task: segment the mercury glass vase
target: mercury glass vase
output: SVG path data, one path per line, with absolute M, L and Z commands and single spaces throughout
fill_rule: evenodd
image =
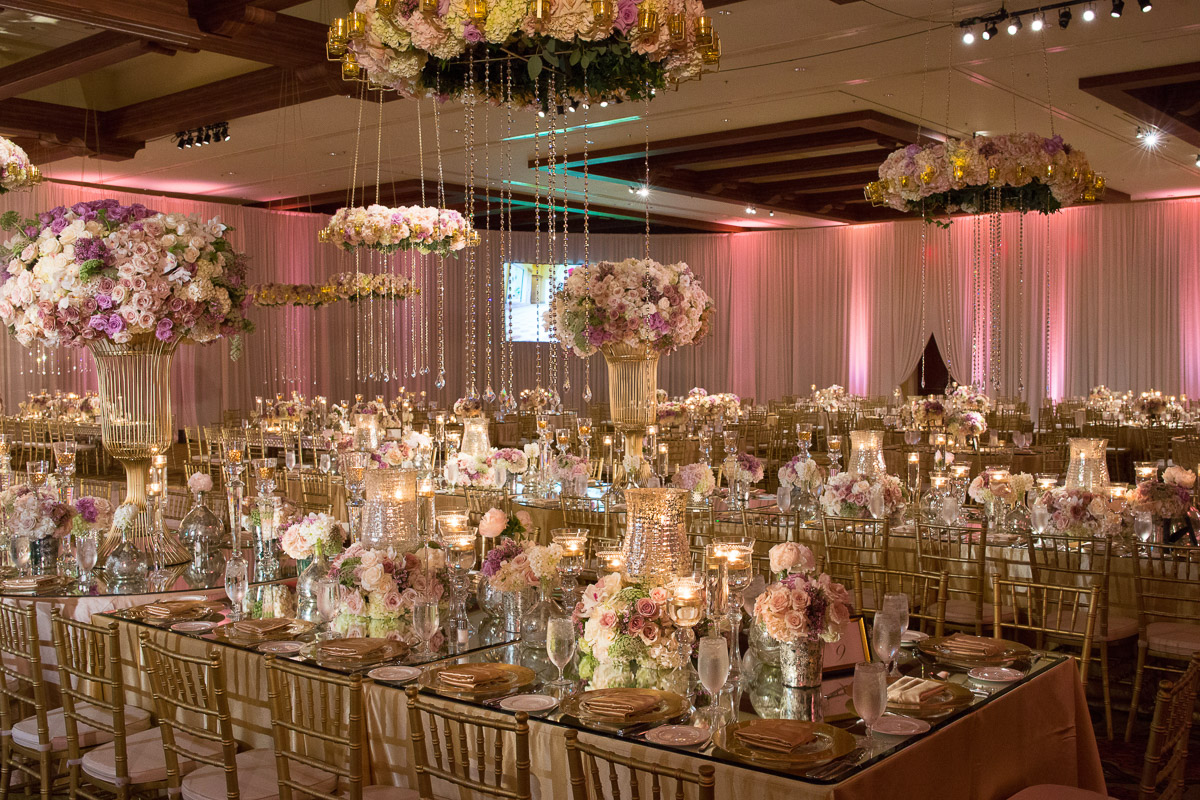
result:
M 364 547 L 374 549 L 393 547 L 400 552 L 407 552 L 416 548 L 420 542 L 418 519 L 418 502 L 416 493 L 417 469 L 388 468 L 367 470 L 365 474 L 366 501 L 363 509 L 360 539 Z
M 627 508 L 627 533 L 621 549 L 626 573 L 632 578 L 652 584 L 664 584 L 675 578 L 690 572 L 692 568 L 692 556 L 686 536 L 686 508 L 689 493 L 685 490 L 666 488 L 639 488 L 625 490 Z
M 608 387 L 611 417 L 616 431 L 624 437 L 626 454 L 640 455 L 643 450 L 643 440 L 647 426 L 657 421 L 657 371 L 659 354 L 648 346 L 636 347 L 625 344 L 610 344 L 601 348 L 608 368 Z M 639 483 L 649 479 L 649 466 L 643 462 Z
M 60 541 L 56 536 L 51 535 L 38 539 L 29 539 L 30 553 L 29 563 L 31 572 L 35 575 L 50 575 L 55 574 L 58 556 Z
M 473 417 L 464 419 L 464 429 L 460 449 L 460 453 L 472 455 L 482 458 L 487 458 L 491 452 L 488 433 L 489 421 L 487 417 Z
M 1107 439 L 1079 438 L 1068 439 L 1069 455 L 1065 481 L 1065 488 L 1097 492 L 1103 491 L 1110 482 L 1107 464 Z
M 886 472 L 886 467 L 883 451 L 883 431 L 869 430 L 850 431 L 850 438 L 851 448 L 847 471 L 858 475 L 869 480 Z
M 779 643 L 779 659 L 782 681 L 785 687 L 802 688 L 820 687 L 822 680 L 822 664 L 823 654 L 822 641 L 817 638 L 798 641 Z
M 167 452 L 172 445 L 174 430 L 171 413 L 170 368 L 179 341 L 162 342 L 152 334 L 143 334 L 122 345 L 106 339 L 96 339 L 88 345 L 96 365 L 101 414 L 102 443 L 107 451 L 122 464 L 126 473 L 126 504 L 133 504 L 139 510 L 129 540 L 134 547 L 146 554 L 154 544 L 151 521 L 146 502 L 146 487 L 153 456 Z M 164 564 L 186 563 L 191 555 L 171 530 L 157 536 L 157 544 Z M 109 532 L 101 546 L 101 557 L 108 557 L 123 539 L 121 533 L 114 530 Z
M 505 632 L 512 634 L 518 634 L 522 632 L 522 620 L 525 613 L 530 604 L 530 593 L 526 591 L 515 592 L 511 591 L 503 591 L 501 601 L 501 618 Z

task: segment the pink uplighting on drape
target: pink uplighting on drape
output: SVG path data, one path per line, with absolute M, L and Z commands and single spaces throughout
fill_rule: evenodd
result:
M 1034 406 L 1048 392 L 1055 397 L 1081 395 L 1100 382 L 1118 390 L 1152 388 L 1200 397 L 1200 258 L 1200 198 L 1073 208 L 1051 216 L 1004 214 L 999 317 L 993 320 L 990 303 L 974 304 L 972 273 L 976 245 L 970 218 L 957 218 L 949 229 L 925 228 L 925 280 L 922 292 L 921 221 L 787 231 L 654 236 L 650 255 L 663 262 L 687 261 L 717 304 L 712 335 L 701 346 L 685 348 L 661 361 L 659 386 L 676 395 L 698 385 L 763 401 L 837 383 L 855 392 L 885 396 L 912 373 L 930 336 L 934 336 L 955 380 L 971 381 L 973 324 L 986 333 L 998 323 L 1001 339 L 998 353 L 983 336 L 983 370 L 989 376 L 994 358 L 1001 381 L 999 395 L 1015 395 L 1019 385 Z M 180 348 L 173 381 L 178 425 L 218 420 L 222 409 L 250 409 L 254 396 L 294 390 L 344 399 L 355 393 L 395 395 L 398 385 L 355 379 L 355 359 L 373 345 L 355 340 L 356 306 L 339 304 L 321 309 L 257 309 L 250 314 L 259 330 L 247 339 L 244 359 L 230 363 L 226 345 Z M 252 258 L 252 281 L 319 282 L 340 271 L 355 271 L 355 257 L 316 240 L 325 217 L 46 184 L 34 191 L 5 195 L 2 207 L 27 214 L 80 200 L 110 196 L 164 210 L 218 216 L 236 229 L 230 239 Z M 465 391 L 466 343 L 462 260 L 447 259 L 446 390 L 435 390 L 437 322 L 429 321 L 431 372 L 398 383 L 448 404 Z M 32 389 L 79 391 L 95 385 L 88 372 L 56 378 L 30 374 L 30 355 L 6 336 L 0 348 L 0 394 L 11 410 Z M 387 358 L 412 369 L 411 315 L 421 310 L 410 300 L 396 317 Z M 593 235 L 589 246 L 592 261 L 642 255 L 641 236 Z M 494 349 L 504 338 L 497 234 L 487 232 L 477 260 L 494 270 Z M 514 388 L 536 384 L 537 346 L 518 342 L 514 347 Z M 580 407 L 586 372 L 582 361 L 567 356 L 558 378 L 570 377 L 566 403 Z M 514 234 L 512 260 L 533 261 L 536 253 L 534 234 Z M 601 357 L 592 358 L 590 376 L 594 397 L 606 396 L 605 368 Z M 571 234 L 567 259 L 583 261 L 583 236 Z M 495 357 L 491 381 L 496 391 L 504 383 Z M 485 338 L 481 312 L 478 363 L 482 371 Z M 548 386 L 548 346 L 542 345 L 543 384 Z M 418 271 L 431 276 L 430 263 L 418 258 Z M 977 254 L 986 263 L 986 237 Z M 397 262 L 407 272 L 411 258 Z

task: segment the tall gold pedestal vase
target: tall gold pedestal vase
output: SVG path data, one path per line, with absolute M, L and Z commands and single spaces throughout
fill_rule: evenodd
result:
M 152 537 L 153 526 L 146 500 L 147 480 L 153 456 L 169 451 L 173 440 L 170 388 L 170 367 L 179 342 L 161 342 L 152 335 L 141 335 L 122 345 L 105 339 L 92 342 L 89 346 L 97 367 L 103 446 L 125 468 L 127 487 L 125 503 L 135 505 L 139 512 L 128 535 L 111 529 L 102 543 L 100 557 L 106 561 L 110 579 L 126 582 L 145 572 L 146 557 L 157 549 L 163 564 L 180 564 L 189 561 L 189 553 L 170 530 L 155 543 Z
M 659 353 L 647 346 L 636 347 L 625 344 L 611 344 L 600 348 L 608 366 L 608 387 L 611 417 L 617 432 L 623 436 L 626 456 L 642 456 L 643 441 L 647 426 L 655 423 L 657 415 L 657 370 L 659 359 Z M 632 477 L 636 485 L 644 485 L 650 475 L 650 465 L 643 460 L 639 476 L 623 476 L 615 482 L 618 488 L 628 486 Z

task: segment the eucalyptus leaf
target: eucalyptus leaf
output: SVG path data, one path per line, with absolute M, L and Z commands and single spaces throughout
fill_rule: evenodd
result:
M 536 81 L 543 69 L 543 61 L 541 56 L 537 55 L 532 55 L 527 63 L 527 69 L 530 78 Z
M 556 68 L 560 67 L 559 58 L 555 53 L 547 52 L 543 54 L 544 60 L 552 66 Z

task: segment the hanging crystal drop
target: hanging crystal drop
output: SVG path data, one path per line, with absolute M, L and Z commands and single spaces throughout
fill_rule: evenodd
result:
M 593 398 L 593 394 L 591 389 L 590 384 L 586 384 L 582 395 L 582 399 L 586 402 L 590 403 Z
M 418 373 L 418 372 L 414 365 L 411 371 L 410 377 L 415 379 L 417 377 Z
M 551 406 L 553 410 L 560 411 L 562 406 L 561 396 L 558 391 L 554 390 L 551 395 Z
M 489 382 L 484 391 L 483 399 L 488 403 L 493 403 L 496 399 L 496 394 Z
M 428 365 L 426 365 L 421 368 L 420 373 L 422 375 L 427 375 L 430 373 L 430 369 Z M 414 371 L 414 377 L 416 374 Z
M 386 372 L 384 372 L 382 376 L 382 380 L 386 383 L 390 381 L 390 373 Z
M 438 390 L 445 388 L 446 383 L 444 373 L 439 373 L 439 375 L 435 382 L 435 386 Z
M 571 387 L 570 378 L 568 376 L 564 378 L 563 387 L 563 392 L 569 392 Z

